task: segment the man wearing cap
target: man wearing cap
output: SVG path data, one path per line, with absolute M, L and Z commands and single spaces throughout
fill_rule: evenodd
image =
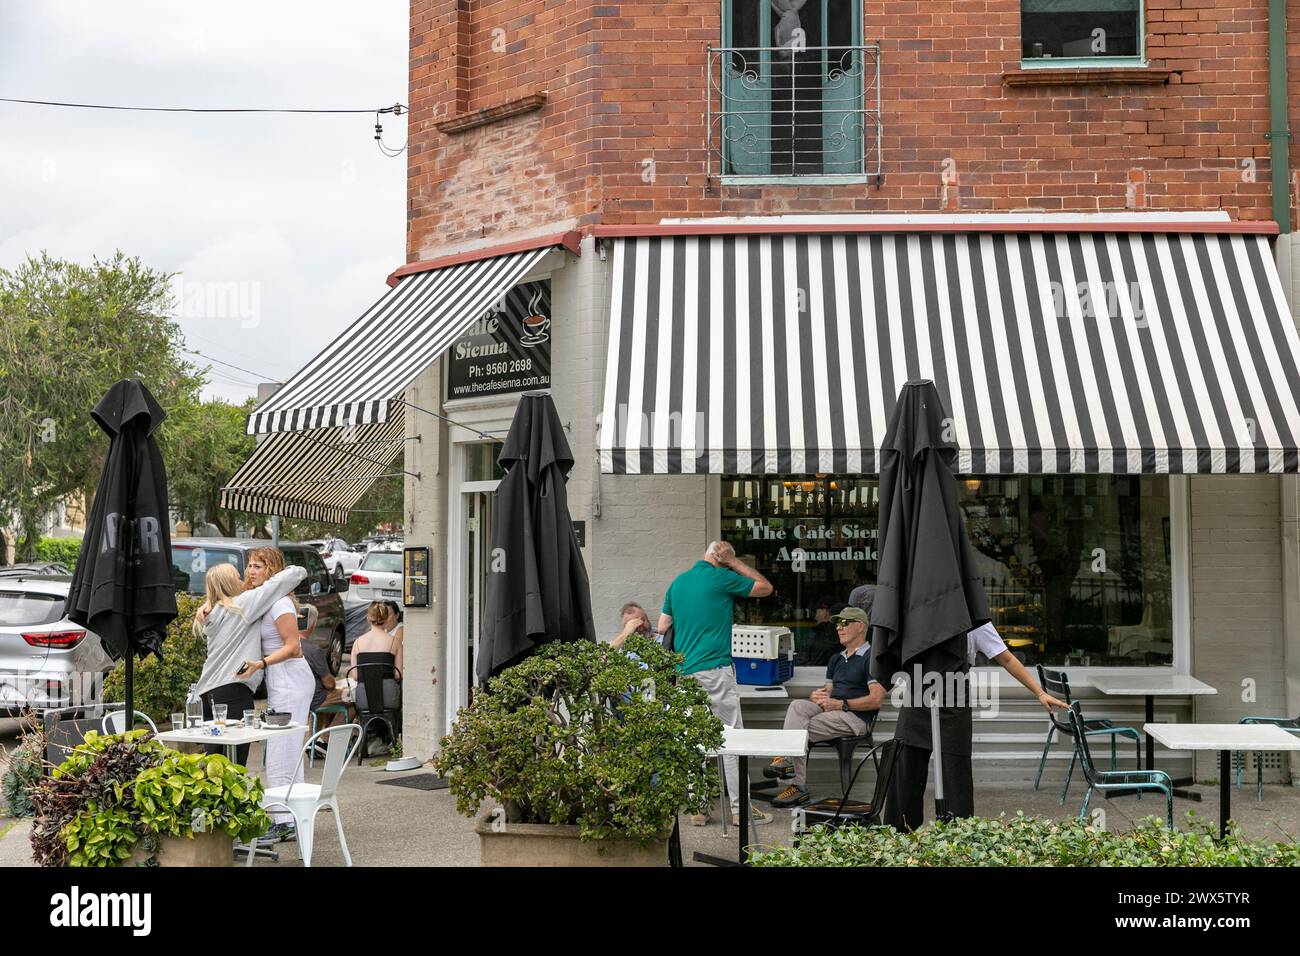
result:
M 825 686 L 815 690 L 809 698 L 791 701 L 784 722 L 785 729 L 807 729 L 809 743 L 865 734 L 868 728 L 865 715 L 878 710 L 884 699 L 884 687 L 870 676 L 870 648 L 866 641 L 868 616 L 860 607 L 846 606 L 832 617 L 842 651 L 832 656 L 827 666 Z M 763 771 L 767 777 L 791 779 L 791 783 L 771 801 L 771 806 L 778 808 L 790 807 L 807 802 L 806 775 L 807 754 L 790 760 L 778 757 Z

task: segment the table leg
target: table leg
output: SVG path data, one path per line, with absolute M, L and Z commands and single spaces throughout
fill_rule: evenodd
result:
M 1231 792 L 1230 779 L 1230 771 L 1231 751 L 1220 751 L 1220 819 L 1219 836 L 1220 840 L 1224 839 L 1228 820 L 1230 815 L 1230 796 Z
M 738 774 L 740 791 L 739 798 L 740 817 L 738 862 L 744 866 L 747 861 L 747 853 L 746 848 L 749 841 L 750 806 L 748 764 L 748 756 L 741 755 L 738 759 Z
M 252 853 L 254 857 L 263 856 L 278 862 L 278 851 L 268 848 L 262 847 L 258 838 L 254 838 L 251 844 L 234 844 L 234 850 L 236 854 L 240 852 Z M 237 745 L 226 745 L 225 748 L 227 757 L 231 763 L 235 763 L 237 758 Z
M 1194 785 L 1194 778 L 1189 777 L 1172 780 L 1174 796 L 1201 803 L 1202 795 L 1198 792 L 1179 788 Z M 1146 770 L 1154 770 L 1154 738 L 1147 732 L 1146 737 Z M 1145 724 L 1154 723 L 1154 697 L 1149 695 L 1145 697 Z M 1132 795 L 1140 792 L 1135 790 L 1117 790 L 1107 792 L 1106 798 Z
M 1154 739 L 1147 733 L 1146 750 L 1146 765 L 1145 769 L 1149 771 L 1154 769 Z M 1154 696 L 1147 695 L 1145 698 L 1145 724 L 1154 723 Z

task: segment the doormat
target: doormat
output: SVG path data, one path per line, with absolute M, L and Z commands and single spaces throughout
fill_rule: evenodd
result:
M 375 781 L 379 784 L 410 788 L 425 791 L 432 791 L 445 789 L 449 786 L 447 780 L 434 774 L 422 774 L 401 778 Z

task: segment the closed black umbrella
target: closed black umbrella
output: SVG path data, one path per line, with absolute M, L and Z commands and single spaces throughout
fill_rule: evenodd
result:
M 566 479 L 575 462 L 550 395 L 529 392 L 521 398 L 498 460 L 506 472 L 493 496 L 491 550 L 476 671 L 481 683 L 524 657 L 538 644 L 554 641 L 595 640 L 589 581 L 567 504 Z
M 170 542 L 166 474 L 154 433 L 166 415 L 146 387 L 136 380 L 121 380 L 107 392 L 90 414 L 109 436 L 110 444 L 68 596 L 68 618 L 98 634 L 107 653 L 115 660 L 125 657 L 127 715 L 134 714 L 133 659 L 152 653 L 161 658 L 167 625 L 178 616 L 170 560 Z
M 956 451 L 951 425 L 933 382 L 908 382 L 900 392 L 881 451 L 879 498 L 880 567 L 870 611 L 873 674 L 885 684 L 900 669 L 910 675 L 909 695 L 900 711 L 894 737 L 901 745 L 888 821 L 901 828 L 918 826 L 930 752 L 937 746 L 942 754 L 936 774 L 936 800 L 947 797 L 953 814 L 970 813 L 971 714 L 967 681 L 967 632 L 990 618 L 958 500 L 953 467 Z M 928 688 L 935 693 L 923 702 L 919 694 Z M 932 726 L 931 713 L 938 713 L 938 728 Z

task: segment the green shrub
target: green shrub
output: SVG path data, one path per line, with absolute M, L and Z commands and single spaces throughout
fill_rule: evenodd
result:
M 38 560 L 59 562 L 65 565 L 71 570 L 75 571 L 82 541 L 77 538 L 59 538 L 43 537 L 38 541 L 35 551 Z
M 172 713 L 183 707 L 190 685 L 198 681 L 207 653 L 206 639 L 192 635 L 191 624 L 195 613 L 204 601 L 196 596 L 177 593 L 178 617 L 169 626 L 163 649 L 164 659 L 151 656 L 145 660 L 137 660 L 134 669 L 134 694 L 135 708 L 147 714 L 160 724 Z M 121 703 L 125 700 L 124 664 L 120 661 L 117 666 L 105 679 L 104 694 L 106 701 Z
M 92 731 L 32 794 L 37 816 L 31 838 L 35 861 L 43 866 L 114 866 L 129 858 L 138 843 L 149 853 L 145 865 L 152 864 L 160 836 L 186 836 L 219 830 L 244 841 L 266 832 L 271 820 L 259 804 L 264 791 L 259 780 L 221 755 L 183 754 L 161 745 L 149 731 L 137 730 L 122 735 L 102 736 Z
M 703 760 L 704 751 L 722 746 L 722 723 L 710 713 L 704 689 L 694 680 L 675 681 L 675 667 L 682 658 L 643 638 L 632 638 L 621 650 L 589 642 L 550 644 L 488 683 L 461 712 L 433 765 L 446 776 L 460 812 L 473 817 L 488 799 L 502 803 L 510 822 L 578 825 L 582 840 L 624 838 L 645 846 L 671 829 L 676 814 L 685 807 L 700 813 L 718 796 L 720 786 L 714 761 Z
M 239 840 L 248 841 L 264 833 L 271 825 L 270 818 L 260 805 L 264 787 L 258 778 L 220 754 L 184 754 L 170 750 L 160 765 L 141 772 L 134 782 L 134 805 L 145 828 L 155 833 L 177 836 L 220 830 Z
M 124 792 L 142 770 L 160 763 L 168 750 L 144 729 L 121 735 L 102 736 L 92 730 L 48 778 L 43 779 L 31 793 L 36 819 L 30 834 L 34 860 L 41 866 L 112 865 L 125 858 L 117 852 L 124 847 L 127 853 L 143 833 L 130 802 L 132 795 Z
M 1194 814 L 1188 813 L 1188 830 L 1170 831 L 1159 818 L 1148 818 L 1129 831 L 1115 833 L 1095 828 L 1075 820 L 1046 820 L 1018 814 L 1014 817 L 972 818 L 927 824 L 915 832 L 901 833 L 889 827 L 865 828 L 851 824 L 833 830 L 820 826 L 801 836 L 797 848 L 764 848 L 750 856 L 752 865 L 774 867 L 911 866 L 934 867 L 979 866 L 1090 866 L 1141 867 L 1300 866 L 1300 847 L 1294 844 L 1265 844 L 1242 840 L 1234 828 L 1222 842 L 1214 838 L 1218 828 L 1199 822 Z
M 34 810 L 29 794 L 40 781 L 43 755 L 39 739 L 28 736 L 8 756 L 8 762 L 0 781 L 0 806 L 10 815 L 16 817 L 32 817 Z

